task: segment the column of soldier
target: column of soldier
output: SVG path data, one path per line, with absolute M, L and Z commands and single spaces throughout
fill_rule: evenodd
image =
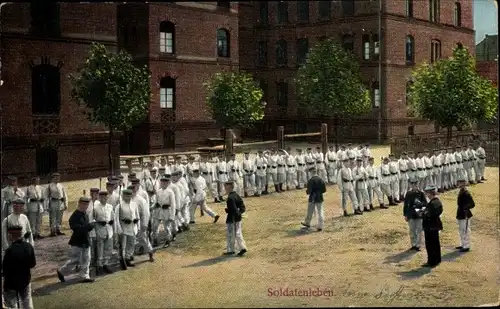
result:
M 410 178 L 416 178 L 420 189 L 434 183 L 439 193 L 456 188 L 458 178 L 467 180 L 470 184 L 483 182 L 486 157 L 484 148 L 477 141 L 476 148 L 471 145 L 435 149 L 432 155 L 429 150 L 404 153 L 398 159 L 392 154 L 382 159 L 381 166 L 375 166 L 369 145 L 355 147 L 349 144 L 343 145 L 336 152 L 332 145 L 324 155 L 318 146 L 315 150 L 308 148 L 305 153 L 300 148 L 294 152 L 282 150 L 272 150 L 258 151 L 253 159 L 247 151 L 241 163 L 233 155 L 227 162 L 223 156 L 201 155 L 199 162 L 192 155 L 186 163 L 181 155 L 170 161 L 153 159 L 141 173 L 128 175 L 127 181 L 122 175 L 108 178 L 105 192 L 95 188 L 91 189 L 87 213 L 90 220 L 96 223 L 96 227 L 91 233 L 92 260 L 97 266 L 97 273 L 112 272 L 108 265 L 111 257 L 113 244 L 121 248 L 122 269 L 132 265 L 137 240 L 153 262 L 153 247 L 160 245 L 159 228 L 162 224 L 167 237 L 162 246 L 168 247 L 178 233 L 189 230 L 189 224 L 194 224 L 196 207 L 200 206 L 201 215 L 207 213 L 216 222 L 220 217 L 206 205 L 206 198 L 208 191 L 216 203 L 224 201 L 224 182 L 234 181 L 236 193 L 243 192 L 245 197 L 271 194 L 270 185 L 278 193 L 294 189 L 303 189 L 311 175 L 310 169 L 314 168 L 325 182 L 339 186 L 344 216 L 348 216 L 347 203 L 350 199 L 355 215 L 374 210 L 375 196 L 381 209 L 387 209 L 385 202 L 386 197 L 390 205 L 396 205 L 404 200 Z M 6 231 L 9 226 L 18 225 L 22 227 L 24 238 L 34 245 L 34 240 L 43 238 L 40 232 L 43 213 L 49 211 L 50 236 L 65 235 L 61 230 L 63 213 L 68 207 L 68 198 L 64 187 L 59 181 L 61 176 L 56 172 L 46 189 L 41 189 L 39 177 L 33 177 L 32 182 L 25 190 L 19 189 L 16 178 L 10 177 L 8 186 L 2 189 L 2 235 L 7 235 Z M 4 236 L 2 242 L 4 251 L 9 245 L 8 239 Z

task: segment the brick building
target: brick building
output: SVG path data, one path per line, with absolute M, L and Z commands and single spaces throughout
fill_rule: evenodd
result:
M 309 48 L 324 37 L 336 39 L 359 59 L 363 81 L 371 90 L 374 104 L 372 112 L 364 117 L 365 129 L 356 126 L 344 134 L 377 135 L 377 121 L 370 121 L 381 117 L 380 135 L 384 137 L 431 132 L 437 129 L 428 122 L 407 118 L 406 89 L 411 80 L 411 72 L 415 65 L 425 61 L 430 62 L 441 57 L 449 57 L 457 43 L 461 43 L 474 54 L 474 40 L 472 0 L 382 1 L 381 10 L 378 1 L 345 1 L 277 1 L 240 3 L 240 69 L 252 72 L 260 80 L 268 104 L 266 114 L 268 123 L 298 123 L 300 113 L 293 83 L 299 64 L 303 62 Z
M 78 106 L 70 97 L 71 86 L 67 77 L 84 61 L 92 42 L 104 43 L 112 52 L 123 47 L 130 52 L 138 63 L 148 65 L 152 75 L 152 94 L 149 117 L 146 122 L 129 135 L 122 138 L 122 145 L 133 153 L 159 152 L 199 142 L 219 132 L 204 109 L 206 92 L 202 84 L 216 71 L 238 69 L 238 30 L 237 5 L 227 1 L 207 2 L 122 4 L 114 3 L 48 3 L 34 0 L 32 6 L 28 3 L 11 3 L 1 6 L 1 75 L 0 100 L 2 108 L 2 174 L 24 177 L 37 173 L 43 176 L 57 170 L 61 172 L 64 180 L 79 179 L 105 175 L 108 169 L 107 148 L 107 132 L 104 128 L 90 124 Z

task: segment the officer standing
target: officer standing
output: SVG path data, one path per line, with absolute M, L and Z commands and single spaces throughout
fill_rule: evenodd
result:
M 236 255 L 243 256 L 247 251 L 246 245 L 242 233 L 242 214 L 246 211 L 243 199 L 234 191 L 234 186 L 233 182 L 225 182 L 225 190 L 228 194 L 226 206 L 225 211 L 227 214 L 226 224 L 227 230 L 227 250 L 223 255 L 231 255 L 235 253 L 235 245 L 239 246 L 240 252 Z
M 424 192 L 419 189 L 418 184 L 418 180 L 416 176 L 412 176 L 409 181 L 411 188 L 407 193 L 404 200 L 403 215 L 409 227 L 411 247 L 410 250 L 420 251 L 421 238 L 422 232 L 422 215 L 418 213 L 421 208 L 425 207 L 426 203 L 426 197 Z
M 307 189 L 306 193 L 309 195 L 308 202 L 308 207 L 306 216 L 305 221 L 300 224 L 307 228 L 310 228 L 310 223 L 313 215 L 316 210 L 317 217 L 317 225 L 316 227 L 318 231 L 322 231 L 324 222 L 323 194 L 326 192 L 326 184 L 324 180 L 319 176 L 318 176 L 316 168 L 312 167 L 309 171 L 311 176 L 307 184 Z
M 421 266 L 426 267 L 434 267 L 440 264 L 441 260 L 441 251 L 439 233 L 443 228 L 443 226 L 440 217 L 443 211 L 443 207 L 441 202 L 437 195 L 437 188 L 431 184 L 426 187 L 424 191 L 429 201 L 426 206 L 418 213 L 422 213 L 423 220 L 422 225 L 423 225 L 426 249 L 428 258 L 426 263 Z
M 456 247 L 461 252 L 466 252 L 470 251 L 470 232 L 471 234 L 470 221 L 471 217 L 473 216 L 470 210 L 475 207 L 475 203 L 473 198 L 471 194 L 466 188 L 467 183 L 466 178 L 462 176 L 457 178 L 457 183 L 460 189 L 458 194 L 457 203 L 457 212 L 456 217 L 458 224 L 459 233 L 460 239 L 460 246 Z

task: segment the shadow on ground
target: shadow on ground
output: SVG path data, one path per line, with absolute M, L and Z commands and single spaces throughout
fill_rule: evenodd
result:
M 455 251 L 449 252 L 443 255 L 442 257 L 442 261 L 445 261 L 449 262 L 450 261 L 454 261 L 461 256 L 467 253 L 465 252 L 461 252 L 457 250 Z
M 389 256 L 387 256 L 384 261 L 384 264 L 397 263 L 404 261 L 409 260 L 418 252 L 413 250 L 412 250 L 408 250 Z
M 86 283 L 81 283 L 81 278 L 76 277 L 71 279 L 66 279 L 66 282 L 62 283 L 63 282 L 58 282 L 46 285 L 33 291 L 33 296 L 45 296 L 50 295 L 66 287 L 77 284 L 84 284 Z
M 309 228 L 309 229 L 304 227 L 303 228 L 291 230 L 286 231 L 285 237 L 298 237 L 307 235 L 312 233 L 316 233 L 317 232 L 315 228 Z
M 422 267 L 407 271 L 400 271 L 396 273 L 404 280 L 412 280 L 417 279 L 425 275 L 430 273 L 432 270 L 432 268 L 428 267 Z
M 211 258 L 200 261 L 186 266 L 183 266 L 183 268 L 202 267 L 214 265 L 219 263 L 224 262 L 236 257 L 237 256 L 220 256 L 212 258 Z

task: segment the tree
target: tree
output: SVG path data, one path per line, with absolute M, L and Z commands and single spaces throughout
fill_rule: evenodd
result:
M 262 90 L 257 86 L 253 76 L 247 73 L 241 73 L 230 72 L 228 73 L 218 73 L 208 82 L 204 84 L 209 92 L 207 99 L 207 103 L 209 111 L 216 123 L 224 129 L 248 128 L 257 121 L 263 119 L 264 113 L 265 103 L 261 101 L 263 94 Z M 224 140 L 226 138 L 224 130 Z
M 409 95 L 409 109 L 414 116 L 433 121 L 439 126 L 447 128 L 447 144 L 451 141 L 452 127 L 462 128 L 469 127 L 478 121 L 489 121 L 496 117 L 498 97 L 496 88 L 487 80 L 478 75 L 475 70 L 475 61 L 466 48 L 460 44 L 454 49 L 452 57 L 440 60 L 432 64 L 425 63 L 414 70 Z
M 309 51 L 305 64 L 299 68 L 296 79 L 297 90 L 299 102 L 299 106 L 310 115 L 335 118 L 335 143 L 338 148 L 338 122 L 339 118 L 344 116 L 364 114 L 370 110 L 371 104 L 370 92 L 364 87 L 361 78 L 358 63 L 351 53 L 346 51 L 343 47 L 331 39 L 320 42 Z
M 150 75 L 147 67 L 139 68 L 134 65 L 132 57 L 128 53 L 121 51 L 115 54 L 107 51 L 105 45 L 93 43 L 88 57 L 78 72 L 69 76 L 72 86 L 71 95 L 79 104 L 86 108 L 85 114 L 91 122 L 105 125 L 109 131 L 108 155 L 110 172 L 114 173 L 112 153 L 112 143 L 114 132 L 122 130 L 129 130 L 144 120 L 147 115 L 150 98 Z

